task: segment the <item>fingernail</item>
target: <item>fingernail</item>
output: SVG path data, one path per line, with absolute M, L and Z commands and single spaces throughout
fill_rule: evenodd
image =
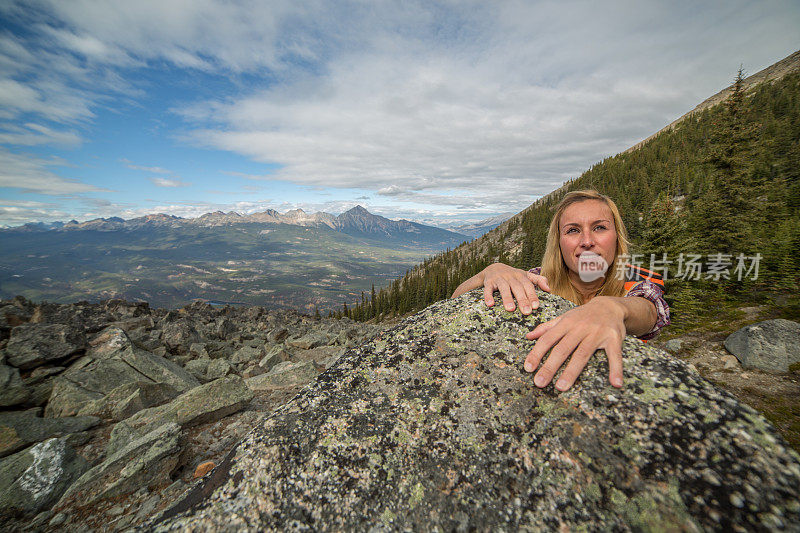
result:
M 525 306 L 521 308 L 523 309 L 522 310 L 523 314 L 528 314 L 531 312 L 531 308 L 529 306 Z
M 623 381 L 621 378 L 617 377 L 616 377 L 612 379 L 612 385 L 616 387 L 622 387 Z
M 530 362 L 525 362 L 524 367 L 527 372 L 532 372 L 534 369 L 533 364 Z
M 538 375 L 534 378 L 534 382 L 536 386 L 540 387 L 544 387 L 546 383 L 546 378 L 542 375 Z
M 560 379 L 559 379 L 556 384 L 557 389 L 562 391 L 567 389 L 568 387 L 566 380 Z
M 532 308 L 534 309 L 538 309 L 539 305 L 539 302 L 537 301 L 532 304 Z

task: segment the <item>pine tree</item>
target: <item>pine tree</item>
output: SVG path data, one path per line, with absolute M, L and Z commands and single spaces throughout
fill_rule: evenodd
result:
M 758 201 L 765 193 L 763 179 L 751 175 L 753 148 L 756 132 L 755 126 L 745 123 L 745 108 L 743 84 L 743 73 L 740 68 L 736 77 L 731 94 L 726 101 L 712 135 L 707 160 L 711 176 L 710 183 L 700 202 L 694 219 L 697 238 L 704 254 L 750 252 L 741 248 L 743 244 L 753 246 L 756 237 L 751 230 L 755 218 L 762 219 L 765 211 Z

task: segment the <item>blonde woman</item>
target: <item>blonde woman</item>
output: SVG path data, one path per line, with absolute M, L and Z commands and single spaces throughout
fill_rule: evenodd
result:
M 552 320 L 541 324 L 527 334 L 526 338 L 538 341 L 525 360 L 524 369 L 529 372 L 536 370 L 545 354 L 551 352 L 534 376 L 534 383 L 539 387 L 545 387 L 569 357 L 569 362 L 555 385 L 556 389 L 564 391 L 570 388 L 596 350 L 604 349 L 608 357 L 610 383 L 615 387 L 623 387 L 622 342 L 627 333 L 645 339 L 653 338 L 662 327 L 669 324 L 669 310 L 659 283 L 645 278 L 637 283 L 626 283 L 625 277 L 616 275 L 627 254 L 627 234 L 617 207 L 611 199 L 593 190 L 569 192 L 557 207 L 549 229 L 542 267 L 525 271 L 500 263 L 493 264 L 460 285 L 451 297 L 457 297 L 470 290 L 483 286 L 486 306 L 494 305 L 493 291 L 499 290 L 506 310 L 515 311 L 515 298 L 523 314 L 530 314 L 539 304 L 535 287 L 572 301 L 577 307 Z

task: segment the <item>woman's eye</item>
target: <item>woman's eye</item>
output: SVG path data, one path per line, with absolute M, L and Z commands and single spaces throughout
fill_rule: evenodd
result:
M 574 228 L 569 228 L 566 232 L 566 234 L 571 234 L 569 233 L 577 232 L 577 228 L 572 227 Z
M 608 228 L 604 225 L 599 225 L 595 227 L 595 230 L 601 229 L 604 230 Z

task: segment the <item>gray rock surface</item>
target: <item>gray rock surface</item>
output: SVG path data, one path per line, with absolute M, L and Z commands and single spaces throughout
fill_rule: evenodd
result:
M 101 399 L 120 387 L 142 381 L 154 383 L 165 383 L 181 392 L 200 385 L 199 381 L 183 368 L 171 361 L 140 349 L 133 344 L 123 330 L 112 327 L 103 331 L 99 338 L 100 342 L 94 342 L 89 354 L 77 361 L 56 378 L 52 393 L 45 412 L 46 416 L 55 417 L 76 415 L 87 403 Z
M 169 403 L 160 406 L 142 410 L 114 427 L 107 448 L 107 454 L 112 455 L 122 448 L 133 438 L 137 438 L 159 427 L 169 423 L 177 424 L 183 428 L 217 420 L 240 410 L 253 398 L 253 393 L 239 376 L 228 376 L 195 388 L 179 396 Z
M 213 380 L 221 378 L 233 373 L 234 371 L 230 363 L 224 359 L 215 359 L 209 362 L 206 372 L 206 380 Z
M 201 358 L 199 359 L 193 359 L 187 362 L 184 366 L 185 369 L 197 379 L 201 382 L 206 382 L 207 380 L 206 374 L 209 364 L 212 360 L 205 358 Z
M 665 350 L 669 352 L 674 354 L 679 352 L 682 348 L 683 342 L 681 339 L 669 339 L 665 344 Z
M 265 372 L 269 372 L 273 367 L 279 363 L 290 359 L 290 353 L 281 345 L 274 345 L 259 362 L 258 364 Z
M 0 517 L 32 515 L 50 508 L 56 502 L 69 485 L 88 469 L 88 464 L 64 439 L 52 438 L 0 460 Z
M 54 419 L 50 418 L 40 418 L 34 414 L 41 409 L 31 411 L 15 412 L 0 412 L 0 457 L 6 456 L 30 445 L 54 437 L 59 437 L 72 433 L 81 432 L 93 427 L 100 423 L 100 419 L 93 416 L 85 416 Z
M 170 481 L 169 475 L 177 465 L 180 451 L 180 427 L 176 424 L 172 423 L 163 425 L 144 435 L 131 441 L 100 464 L 90 469 L 70 486 L 54 509 L 57 511 L 71 504 L 73 509 L 80 509 L 93 504 L 103 498 L 109 498 L 129 493 L 149 485 L 164 484 Z
M 20 377 L 19 370 L 0 363 L 0 407 L 9 407 L 25 403 L 31 397 L 31 391 L 23 382 Z
M 800 458 L 761 415 L 701 378 L 684 363 L 629 336 L 625 341 L 625 388 L 613 389 L 608 382 L 608 366 L 602 352 L 591 359 L 575 386 L 562 394 L 550 386 L 539 390 L 521 364 L 531 344 L 523 334 L 570 306 L 563 300 L 541 293 L 542 308 L 530 317 L 505 312 L 501 306 L 486 308 L 479 290 L 457 299 L 439 302 L 341 357 L 337 363 L 253 430 L 206 480 L 148 526 L 158 531 L 192 529 L 205 531 L 262 530 L 415 530 L 668 531 L 800 529 Z
M 106 396 L 100 399 L 92 401 L 80 408 L 78 415 L 91 415 L 116 421 L 124 420 L 144 409 L 161 405 L 170 401 L 179 395 L 178 391 L 172 386 L 166 383 L 158 383 L 140 381 L 123 385 L 113 390 Z
M 258 391 L 272 390 L 278 388 L 295 386 L 295 385 L 307 383 L 316 377 L 318 373 L 312 361 L 288 361 L 277 364 L 269 373 L 249 378 L 245 380 L 250 389 Z
M 83 331 L 65 324 L 47 324 L 33 323 L 18 326 L 12 329 L 8 344 L 5 349 L 6 357 L 9 364 L 22 370 L 34 368 L 50 361 L 64 360 L 86 348 L 86 339 Z
M 770 372 L 787 372 L 791 364 L 800 363 L 800 323 L 783 319 L 774 319 L 747 326 L 728 336 L 724 342 L 725 348 L 737 358 L 745 368 L 755 368 Z
M 230 362 L 234 364 L 244 364 L 260 360 L 264 355 L 263 348 L 259 348 L 248 346 L 244 346 L 232 354 Z
M 296 339 L 291 339 L 286 341 L 286 345 L 290 347 L 306 350 L 329 344 L 329 337 L 325 333 L 317 331 L 313 331 Z

